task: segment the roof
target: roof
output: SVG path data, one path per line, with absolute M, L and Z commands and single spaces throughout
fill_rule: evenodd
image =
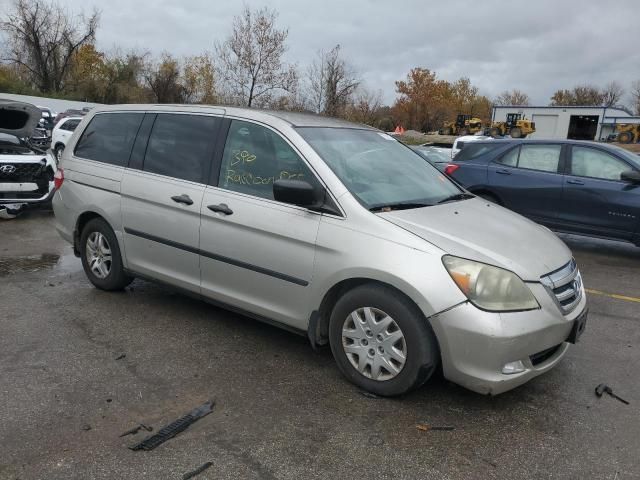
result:
M 606 110 L 607 114 L 612 111 L 616 111 L 623 112 L 627 116 L 632 116 L 630 112 L 623 106 L 610 106 L 608 107 L 600 105 L 569 105 L 565 106 L 547 105 L 494 105 L 493 109 L 563 109 L 568 110 L 577 109 Z
M 132 110 L 137 111 L 159 111 L 204 112 L 243 117 L 256 120 L 278 119 L 293 127 L 316 127 L 351 128 L 377 130 L 372 127 L 335 118 L 309 113 L 283 111 L 225 106 L 192 104 L 123 104 L 121 105 L 104 105 L 96 108 L 91 112 Z

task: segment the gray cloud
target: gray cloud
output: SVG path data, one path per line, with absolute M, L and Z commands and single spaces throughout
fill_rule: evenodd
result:
M 347 59 L 358 69 L 369 88 L 382 89 L 386 102 L 392 102 L 395 97 L 394 81 L 405 77 L 411 67 L 421 66 L 435 70 L 440 77 L 451 80 L 467 75 L 483 94 L 493 97 L 505 89 L 518 88 L 528 93 L 536 104 L 547 104 L 552 93 L 558 88 L 568 88 L 579 83 L 603 84 L 615 79 L 627 88 L 630 82 L 640 78 L 640 33 L 637 20 L 637 2 L 633 0 L 618 0 L 614 7 L 602 2 L 539 0 L 532 2 L 506 2 L 499 0 L 438 2 L 421 0 L 396 2 L 373 0 L 325 0 L 319 1 L 272 0 L 268 5 L 279 11 L 279 25 L 290 29 L 288 59 L 304 68 L 313 58 L 317 49 L 328 49 L 340 42 Z M 99 8 L 102 12 L 98 41 L 99 48 L 108 50 L 115 46 L 144 49 L 156 53 L 166 50 L 176 54 L 193 54 L 212 49 L 215 40 L 222 39 L 230 32 L 232 18 L 242 9 L 242 3 L 216 0 L 191 0 L 187 2 L 164 0 L 59 0 L 73 10 Z M 266 1 L 248 0 L 250 7 L 261 7 Z

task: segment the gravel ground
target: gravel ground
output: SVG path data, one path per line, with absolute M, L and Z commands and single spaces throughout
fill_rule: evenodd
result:
M 154 284 L 137 280 L 123 293 L 108 293 L 93 289 L 82 272 L 80 262 L 56 233 L 52 214 L 34 211 L 15 220 L 0 223 L 0 479 L 175 479 L 207 462 L 214 464 L 196 479 L 297 479 L 301 478 L 450 479 L 640 479 L 640 383 L 637 369 L 640 364 L 640 301 L 640 249 L 621 243 L 563 236 L 579 261 L 586 287 L 603 293 L 591 294 L 588 331 L 557 368 L 519 388 L 494 398 L 475 394 L 437 377 L 415 393 L 396 399 L 367 398 L 339 375 L 328 348 L 315 353 L 303 338 L 211 306 Z M 153 451 L 133 451 L 127 448 L 143 438 L 146 432 L 124 437 L 118 436 L 141 422 L 158 429 L 210 399 L 217 401 L 213 412 Z M 593 387 L 604 381 L 631 403 L 629 407 L 609 397 L 596 398 Z M 450 431 L 420 431 L 415 426 L 420 423 L 455 427 Z M 622 301 L 604 293 L 633 297 Z

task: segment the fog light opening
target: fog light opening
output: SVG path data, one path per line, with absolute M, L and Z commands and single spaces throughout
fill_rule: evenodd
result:
M 526 369 L 522 361 L 518 360 L 519 361 L 510 362 L 504 365 L 502 369 L 502 373 L 506 375 L 515 374 L 520 373 L 525 371 Z

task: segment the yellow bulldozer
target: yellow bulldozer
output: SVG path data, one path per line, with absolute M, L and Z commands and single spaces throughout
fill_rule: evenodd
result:
M 513 138 L 525 138 L 532 133 L 535 132 L 535 123 L 529 120 L 524 119 L 520 113 L 508 113 L 505 121 L 493 122 L 489 130 L 489 134 L 494 137 L 509 135 Z
M 482 130 L 482 119 L 463 114 L 458 114 L 455 121 L 445 121 L 442 128 L 437 132 L 441 135 L 454 135 L 461 136 L 474 134 Z
M 617 137 L 617 141 L 624 144 L 640 142 L 640 124 L 617 124 L 616 127 Z

